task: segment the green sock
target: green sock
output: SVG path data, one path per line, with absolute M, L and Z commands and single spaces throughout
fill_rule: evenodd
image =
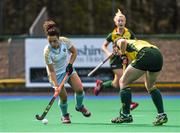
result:
M 62 102 L 59 100 L 58 104 L 60 108 L 62 115 L 63 116 L 69 113 L 67 111 L 68 106 L 67 102 Z
M 152 100 L 153 100 L 153 102 L 155 105 L 157 109 L 158 113 L 164 113 L 164 110 L 162 97 L 160 91 L 157 89 L 154 90 L 150 92 Z
M 114 88 L 112 85 L 112 80 L 107 81 L 103 82 L 101 88 L 103 89 Z
M 131 89 L 128 87 L 120 90 L 120 94 L 122 105 L 122 113 L 125 114 L 130 114 L 130 105 L 132 96 L 131 93 Z
M 75 97 L 76 105 L 77 108 L 81 108 L 83 106 L 83 102 L 84 96 L 84 94 L 85 96 L 84 91 L 81 93 L 75 93 Z

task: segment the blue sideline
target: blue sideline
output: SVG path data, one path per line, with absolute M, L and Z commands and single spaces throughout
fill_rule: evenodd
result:
M 51 96 L 46 96 L 48 95 L 44 96 L 28 96 L 30 95 L 26 96 L 16 96 L 6 95 L 2 95 L 4 96 L 0 96 L 0 100 L 30 100 L 37 99 L 35 100 L 49 99 L 53 97 Z M 87 96 L 84 98 L 92 100 L 94 99 L 95 100 L 97 99 L 102 100 L 107 99 L 105 100 L 110 99 L 119 99 L 119 96 Z M 178 95 L 174 96 L 170 95 L 168 96 L 163 96 L 164 99 L 180 99 L 180 96 Z M 152 97 L 148 96 L 143 96 L 139 95 L 137 96 L 133 96 L 133 99 L 149 99 Z M 75 96 L 72 95 L 68 96 L 68 99 L 74 99 L 74 97 Z

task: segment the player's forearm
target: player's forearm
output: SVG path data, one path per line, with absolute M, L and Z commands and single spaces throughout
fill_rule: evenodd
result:
M 53 84 L 53 85 L 55 88 L 59 86 L 58 85 L 56 77 L 56 73 L 53 71 L 54 72 L 50 72 L 49 76 L 51 81 Z
M 103 49 L 104 52 L 108 57 L 111 53 L 109 50 L 105 49 Z
M 71 64 L 73 64 L 77 56 L 77 53 L 72 53 L 70 57 L 69 62 Z
M 76 59 L 77 55 L 77 51 L 75 47 L 73 47 L 69 50 L 71 51 L 71 55 L 69 61 L 70 64 L 73 64 Z
M 102 45 L 102 49 L 104 53 L 108 56 L 111 55 L 111 52 L 109 51 L 107 47 L 108 45 L 109 44 L 105 43 Z
M 119 39 L 117 43 L 117 44 L 119 51 L 120 54 L 123 55 L 125 54 L 127 46 L 127 43 L 125 39 Z
M 53 64 L 49 64 L 47 65 L 48 71 L 48 75 L 51 82 L 52 82 L 54 87 L 57 87 L 58 85 L 56 77 L 56 74 Z
M 122 41 L 121 50 L 122 54 L 125 54 L 127 45 L 126 41 Z

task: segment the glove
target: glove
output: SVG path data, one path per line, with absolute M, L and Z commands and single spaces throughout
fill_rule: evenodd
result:
M 128 59 L 126 55 L 121 55 L 122 63 L 123 64 L 127 65 L 128 63 Z
M 66 68 L 66 73 L 68 73 L 68 75 L 71 75 L 73 71 L 73 69 L 72 64 L 69 63 Z

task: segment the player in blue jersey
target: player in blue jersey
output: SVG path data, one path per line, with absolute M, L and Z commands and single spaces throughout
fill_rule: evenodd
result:
M 75 92 L 76 108 L 75 106 L 76 111 L 78 111 L 82 113 L 85 117 L 89 117 L 91 114 L 88 110 L 83 104 L 84 94 L 85 96 L 81 80 L 75 70 L 73 66 L 73 64 L 76 59 L 77 55 L 77 51 L 73 44 L 68 38 L 64 37 L 59 37 L 59 32 L 58 30 L 55 22 L 51 20 L 47 21 L 45 21 L 43 27 L 49 43 L 45 46 L 44 51 L 44 58 L 49 79 L 50 82 L 55 91 L 57 91 L 58 86 L 61 82 L 66 73 L 68 73 L 68 79 L 67 81 Z M 71 122 L 68 111 L 67 110 L 68 106 L 67 101 L 67 94 L 66 90 L 63 85 L 63 87 L 59 95 L 60 99 L 58 104 L 60 108 L 62 115 L 61 119 L 62 123 L 71 123 Z

